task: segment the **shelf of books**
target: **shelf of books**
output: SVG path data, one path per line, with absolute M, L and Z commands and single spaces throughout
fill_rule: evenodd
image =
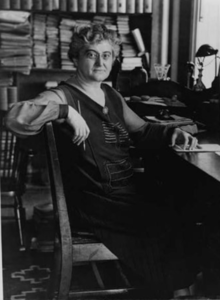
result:
M 133 1 L 110 0 L 100 1 L 62 0 L 58 1 L 54 0 L 0 0 L 0 109 L 6 109 L 12 100 L 5 100 L 4 98 L 7 93 L 9 87 L 16 89 L 15 73 L 29 76 L 31 72 L 53 70 L 59 72 L 74 72 L 75 68 L 72 61 L 68 58 L 68 50 L 74 29 L 78 25 L 83 24 L 100 23 L 117 32 L 121 39 L 121 51 L 120 56 L 121 70 L 128 71 L 142 65 L 143 61 L 139 47 L 140 45 L 135 38 L 133 31 L 137 31 L 141 37 L 145 55 L 147 53 L 149 59 L 149 52 L 151 41 L 151 33 L 152 1 L 146 0 L 131 0 Z
M 1 0 L 0 9 L 23 10 L 36 10 L 55 11 L 55 10 L 67 12 L 68 11 L 72 12 L 93 13 L 152 13 L 152 0 Z

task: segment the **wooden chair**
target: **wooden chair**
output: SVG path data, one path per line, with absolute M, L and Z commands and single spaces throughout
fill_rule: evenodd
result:
M 97 297 L 106 295 L 110 296 L 114 295 L 125 294 L 135 290 L 130 284 L 128 279 L 123 272 L 117 257 L 90 233 L 86 232 L 77 232 L 72 230 L 70 225 L 63 187 L 58 155 L 53 127 L 52 123 L 50 122 L 45 125 L 45 130 L 47 154 L 52 197 L 53 201 L 55 216 L 58 221 L 57 225 L 59 241 L 55 247 L 55 258 L 54 269 L 52 272 L 51 282 L 48 292 L 48 299 L 56 299 L 63 300 L 70 299 L 70 297 L 93 297 L 93 299 L 97 299 Z M 73 276 L 73 265 L 86 262 L 90 263 L 99 286 L 98 290 L 71 290 L 71 283 Z M 124 288 L 114 288 L 106 289 L 105 285 L 99 272 L 97 265 L 101 261 L 114 261 L 124 281 Z
M 0 133 L 0 168 L 1 190 L 1 194 L 6 200 L 2 201 L 1 208 L 13 208 L 14 210 L 17 223 L 20 243 L 20 250 L 23 251 L 25 250 L 24 232 L 25 218 L 25 211 L 22 205 L 22 196 L 25 190 L 25 181 L 28 159 L 28 154 L 26 150 L 21 148 L 20 140 L 14 135 L 5 128 L 4 117 L 7 111 L 0 111 L 0 122 L 1 126 Z M 13 202 L 9 199 L 9 198 L 13 198 Z

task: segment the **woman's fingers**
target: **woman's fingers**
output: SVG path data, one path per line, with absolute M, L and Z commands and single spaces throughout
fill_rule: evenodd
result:
M 190 150 L 195 149 L 196 148 L 198 144 L 198 140 L 197 139 L 193 137 L 189 146 Z
M 70 106 L 69 105 L 69 110 L 67 119 L 66 120 L 69 125 L 73 128 L 74 134 L 72 138 L 73 143 L 79 145 L 87 139 L 89 135 L 90 131 L 88 126 L 86 122 L 83 117 L 79 114 L 80 113 Z
M 72 138 L 73 143 L 77 143 L 75 144 L 79 145 L 88 138 L 89 134 L 89 130 L 87 127 L 86 129 L 82 130 L 84 129 L 80 129 L 79 131 L 75 132 L 73 139 Z

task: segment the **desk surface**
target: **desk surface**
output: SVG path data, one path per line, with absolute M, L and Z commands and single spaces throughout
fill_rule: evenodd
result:
M 208 175 L 220 182 L 220 156 L 213 152 L 198 153 L 192 152 L 194 153 L 185 153 L 175 152 L 178 156 L 182 158 L 189 163 L 204 172 Z M 216 133 L 204 132 L 199 134 L 198 134 L 197 138 L 198 138 L 199 143 L 213 143 L 220 144 L 220 132 Z

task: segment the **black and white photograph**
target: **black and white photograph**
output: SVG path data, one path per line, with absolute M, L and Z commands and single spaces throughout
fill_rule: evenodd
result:
M 220 0 L 0 0 L 0 216 L 0 300 L 189 300 L 220 300 Z

